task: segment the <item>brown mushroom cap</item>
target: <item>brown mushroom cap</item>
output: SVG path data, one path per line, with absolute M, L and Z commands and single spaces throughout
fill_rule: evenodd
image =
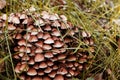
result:
M 58 48 L 62 47 L 64 45 L 62 41 L 55 41 L 54 45 L 53 46 L 53 47 Z
M 22 37 L 22 35 L 18 33 L 18 34 L 13 35 L 13 38 L 16 39 L 21 39 Z
M 41 41 L 39 41 L 34 44 L 38 47 L 43 47 L 43 42 Z
M 57 67 L 59 66 L 55 65 L 53 66 L 53 70 L 55 70 L 59 68 Z
M 52 35 L 55 36 L 61 36 L 60 30 L 59 32 L 56 28 L 56 30 L 53 30 Z
M 43 51 L 39 46 L 37 49 L 36 47 L 35 53 L 42 53 Z
M 41 32 L 40 31 L 37 35 L 38 39 L 44 38 L 43 37 L 43 33 Z
M 43 38 L 43 39 L 47 39 L 47 38 L 51 37 L 49 33 L 44 33 Z
M 61 60 L 66 58 L 66 55 L 64 54 L 59 54 L 58 56 L 58 60 Z
M 20 24 L 20 21 L 18 17 L 16 16 L 15 16 L 12 18 L 12 22 L 15 24 Z
M 52 49 L 51 45 L 47 44 L 44 44 L 43 47 L 44 50 L 48 50 Z
M 52 29 L 51 26 L 47 25 L 46 25 L 44 29 L 44 30 L 49 31 L 53 30 Z
M 41 62 L 39 65 L 39 68 L 47 68 L 47 64 L 45 62 Z
M 52 70 L 52 68 L 48 67 L 43 71 L 46 73 L 50 73 Z
M 70 55 L 67 60 L 70 61 L 76 61 L 76 56 L 72 55 Z
M 21 73 L 20 68 L 22 66 L 17 64 L 15 68 L 15 72 L 18 73 L 20 73 L 20 71 Z
M 43 80 L 42 77 L 38 76 L 36 76 L 31 79 L 33 80 Z
M 35 56 L 34 60 L 36 61 L 34 62 L 39 62 L 44 61 L 44 55 L 39 53 L 38 52 Z
M 18 41 L 18 45 L 21 46 L 26 46 L 26 43 L 27 41 L 23 39 L 22 39 Z
M 31 33 L 31 35 L 37 35 L 38 34 L 38 30 L 36 28 L 32 28 Z
M 25 75 L 23 74 L 18 77 L 22 80 L 25 80 Z
M 43 74 L 44 76 L 44 71 L 42 70 L 38 70 L 38 75 L 42 76 Z
M 44 80 L 51 80 L 48 76 L 44 76 L 43 79 Z
M 54 43 L 54 40 L 53 39 L 49 37 L 50 38 L 48 38 L 43 42 L 46 44 L 50 44 Z
M 25 40 L 29 40 L 30 38 L 30 33 L 28 33 L 23 36 L 23 37 Z
M 28 18 L 26 14 L 24 14 L 24 13 L 20 15 L 20 19 L 24 19 Z
M 32 76 L 33 76 L 37 75 L 37 71 L 33 68 L 29 68 L 28 72 L 27 70 L 27 75 Z
M 35 62 L 33 58 L 29 58 L 31 59 L 28 61 L 28 64 L 33 65 L 35 64 Z
M 37 42 L 38 40 L 38 38 L 34 35 L 30 35 L 30 37 L 28 41 L 31 42 Z
M 37 63 L 36 63 L 32 66 L 34 67 L 32 68 L 39 69 L 39 64 Z
M 59 68 L 57 72 L 57 74 L 59 74 L 64 75 L 68 73 L 66 69 L 62 67 L 63 68 Z
M 13 25 L 12 24 L 8 25 L 8 30 L 15 30 L 17 28 Z
M 56 74 L 56 71 L 52 70 L 54 71 L 51 71 L 48 75 L 49 77 L 54 78 Z
M 21 63 L 20 70 L 21 71 L 27 71 L 28 68 L 27 63 L 23 63 L 22 65 Z
M 52 80 L 64 80 L 64 77 L 61 75 L 56 75 L 54 79 Z
M 53 53 L 51 52 L 46 52 L 44 56 L 46 57 L 44 58 L 52 58 L 53 57 Z

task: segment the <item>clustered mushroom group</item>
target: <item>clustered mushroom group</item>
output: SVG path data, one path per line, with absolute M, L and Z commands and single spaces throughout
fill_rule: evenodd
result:
M 82 50 L 81 49 L 85 48 L 80 46 L 80 50 L 75 51 L 75 49 L 71 49 L 71 48 L 76 47 L 78 47 L 79 41 L 75 38 L 77 34 L 81 35 L 82 39 L 81 40 L 86 44 L 90 46 L 93 46 L 93 41 L 90 34 L 80 28 L 73 26 L 69 21 L 68 23 L 67 19 L 65 15 L 59 15 L 54 13 L 50 13 L 43 10 L 40 14 L 36 13 L 29 13 L 25 12 L 17 13 L 11 13 L 10 15 L 4 14 L 0 17 L 0 29 L 1 27 L 0 33 L 4 33 L 3 29 L 1 28 L 7 28 L 9 32 L 13 33 L 12 38 L 13 36 L 14 44 L 14 53 L 13 57 L 17 63 L 16 62 L 15 68 L 15 72 L 20 75 L 18 77 L 22 80 L 66 80 L 79 76 L 82 71 L 87 69 L 88 68 L 87 66 L 88 62 L 91 58 L 88 51 Z M 90 49 L 91 53 L 95 51 Z M 8 22 L 7 26 L 6 22 Z

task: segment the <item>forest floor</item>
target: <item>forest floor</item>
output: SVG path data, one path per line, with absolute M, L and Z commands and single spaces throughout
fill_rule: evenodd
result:
M 83 30 L 90 33 L 94 42 L 94 52 L 92 60 L 93 60 L 91 64 L 90 65 L 91 67 L 86 71 L 81 74 L 83 75 L 79 77 L 81 78 L 74 78 L 73 76 L 72 80 L 120 80 L 120 0 L 5 0 L 0 0 L 0 15 L 5 14 L 9 15 L 11 13 L 16 13 L 21 12 L 30 8 L 34 10 L 34 8 L 36 12 L 39 13 L 42 11 L 47 11 L 51 13 L 64 14 L 68 19 L 74 26 L 81 26 Z M 16 78 L 17 74 L 13 75 L 12 75 L 14 72 L 14 62 L 12 58 L 12 55 L 15 54 L 11 52 L 12 47 L 9 47 L 14 43 L 11 38 L 8 35 L 7 40 L 5 34 L 3 36 L 0 31 L 0 80 L 16 80 Z M 78 46 L 76 49 L 76 51 L 78 47 L 79 48 Z M 1 30 L 1 26 L 0 28 Z

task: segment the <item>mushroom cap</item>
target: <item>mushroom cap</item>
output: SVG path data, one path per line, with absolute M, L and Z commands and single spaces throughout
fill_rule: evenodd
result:
M 49 60 L 49 61 L 46 62 L 48 66 L 53 66 L 55 64 L 53 62 Z
M 56 71 L 52 70 L 54 71 L 51 71 L 48 75 L 49 77 L 54 78 L 56 74 Z
M 64 54 L 59 54 L 58 56 L 58 60 L 61 60 L 66 58 L 66 55 Z
M 15 24 L 20 24 L 20 20 L 19 20 L 18 16 L 14 16 L 12 19 L 12 22 Z
M 51 52 L 46 52 L 44 56 L 47 58 L 52 58 L 53 57 L 53 53 Z
M 44 62 L 42 62 L 39 64 L 39 68 L 46 68 L 47 66 L 48 65 Z
M 44 33 L 43 38 L 44 39 L 46 40 L 48 38 L 52 36 L 48 33 Z
M 54 43 L 54 40 L 53 39 L 49 37 L 50 38 L 48 38 L 43 42 L 46 44 L 50 44 Z
M 20 71 L 21 73 L 20 68 L 22 66 L 17 64 L 14 70 L 15 70 L 16 73 L 20 73 Z
M 44 76 L 43 79 L 44 80 L 51 80 L 48 76 Z
M 18 40 L 22 38 L 22 35 L 18 33 L 19 34 L 13 35 L 13 38 L 18 39 Z
M 53 48 L 48 44 L 44 44 L 43 47 L 44 50 L 49 50 Z
M 53 36 L 61 36 L 61 35 L 60 31 L 56 29 L 57 30 L 53 30 L 52 33 Z
M 35 64 L 35 62 L 33 58 L 29 58 L 31 59 L 28 61 L 28 64 L 33 65 Z
M 26 46 L 27 41 L 24 39 L 22 39 L 18 41 L 18 45 L 21 46 Z
M 14 25 L 10 24 L 8 26 L 8 30 L 15 30 L 16 28 Z
M 44 30 L 49 31 L 53 30 L 52 29 L 50 25 L 46 25 L 44 29 Z
M 76 61 L 77 58 L 75 57 L 77 56 L 71 55 L 69 56 L 68 56 L 67 60 L 70 61 Z
M 32 76 L 33 76 L 37 75 L 37 71 L 33 68 L 29 68 L 28 72 L 27 70 L 27 75 Z
M 39 62 L 44 61 L 44 55 L 40 53 L 36 53 L 38 54 L 35 54 L 35 59 L 34 57 L 35 62 Z
M 52 70 L 52 68 L 48 67 L 43 71 L 46 73 L 50 73 Z
M 42 76 L 43 74 L 44 76 L 44 71 L 42 70 L 38 70 L 38 75 Z
M 29 42 L 37 42 L 38 40 L 37 36 L 33 35 L 30 35 Z
M 22 13 L 20 16 L 20 19 L 24 19 L 28 18 L 26 14 Z
M 39 41 L 35 43 L 36 47 L 43 47 L 43 42 L 41 41 Z
M 38 76 L 36 76 L 31 79 L 33 80 L 43 80 L 42 77 Z
M 37 49 L 36 47 L 35 53 L 42 53 L 43 51 L 39 46 Z
M 64 77 L 61 75 L 57 74 L 53 80 L 64 80 Z
M 59 74 L 64 75 L 68 73 L 66 69 L 62 67 L 63 68 L 59 68 L 57 72 L 57 74 Z
M 62 41 L 57 40 L 57 42 L 56 40 L 53 46 L 53 47 L 58 48 L 62 47 L 64 45 Z
M 43 37 L 43 32 L 39 32 L 37 35 L 38 39 L 44 38 Z

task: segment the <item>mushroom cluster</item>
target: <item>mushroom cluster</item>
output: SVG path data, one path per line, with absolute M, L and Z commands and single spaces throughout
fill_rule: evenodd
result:
M 14 40 L 15 45 L 13 50 L 15 53 L 13 56 L 13 57 L 17 63 L 15 66 L 15 72 L 20 75 L 18 77 L 23 80 L 67 80 L 70 78 L 79 76 L 79 75 L 83 70 L 87 69 L 87 66 L 88 62 L 91 58 L 89 55 L 88 51 L 80 50 L 85 47 L 80 46 L 81 49 L 75 52 L 71 48 L 77 46 L 75 45 L 79 43 L 80 42 L 75 39 L 76 35 L 74 34 L 78 34 L 81 35 L 83 41 L 88 45 L 93 46 L 93 44 L 94 44 L 90 34 L 84 31 L 80 28 L 74 26 L 69 22 L 68 22 L 66 17 L 65 15 L 51 14 L 45 11 L 41 12 L 41 14 L 35 13 L 29 13 L 29 14 L 25 12 L 19 13 L 11 13 L 8 17 L 7 14 L 2 14 L 4 15 L 0 16 L 0 27 L 7 27 L 7 28 L 9 32 L 13 32 L 14 30 L 14 34 L 12 36 Z M 5 22 L 7 21 L 8 22 L 7 26 L 6 26 Z M 89 50 L 92 52 L 94 52 L 94 50 Z

